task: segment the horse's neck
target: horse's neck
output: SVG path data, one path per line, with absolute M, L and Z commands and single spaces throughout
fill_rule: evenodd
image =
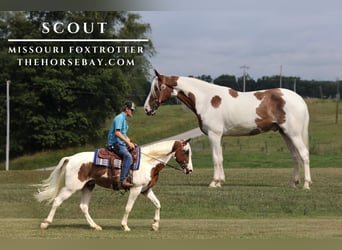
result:
M 202 92 L 203 90 L 207 90 L 211 88 L 212 86 L 216 86 L 204 81 L 190 77 L 180 77 L 178 83 L 179 81 L 178 87 L 175 88 L 179 88 L 177 89 L 184 91 L 189 91 Z
M 198 114 L 198 110 L 196 110 L 200 107 L 198 105 L 202 103 L 203 105 L 207 105 L 205 104 L 208 103 L 203 101 L 210 96 L 210 93 L 214 91 L 218 86 L 195 78 L 187 77 L 180 77 L 177 85 L 175 88 L 177 91 L 177 98 L 182 102 L 191 110 L 196 114 Z M 199 103 L 198 100 L 203 100 Z M 197 101 L 198 103 L 195 102 Z
M 142 154 L 146 156 L 152 160 L 157 160 L 164 161 L 164 162 L 169 160 L 171 156 L 169 153 L 170 153 L 173 145 L 173 141 L 166 141 L 158 143 L 157 143 L 147 146 L 142 147 Z
M 188 96 L 192 95 L 198 100 L 204 100 L 207 98 L 212 97 L 211 94 L 219 93 L 223 91 L 227 91 L 229 88 L 218 85 L 213 84 L 199 79 L 188 77 L 180 77 L 178 84 L 175 88 L 179 94 L 179 92 L 183 92 Z

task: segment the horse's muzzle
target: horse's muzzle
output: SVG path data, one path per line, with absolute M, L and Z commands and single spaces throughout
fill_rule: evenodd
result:
M 185 174 L 192 174 L 193 170 L 191 169 L 185 168 L 187 169 L 184 169 Z
M 183 165 L 182 168 L 185 174 L 191 174 L 193 171 L 191 167 L 190 169 L 187 165 Z
M 147 115 L 151 116 L 155 115 L 156 112 L 160 105 L 160 104 L 157 100 L 157 102 L 150 106 L 145 106 L 144 110 Z
M 149 110 L 145 109 L 145 113 L 149 116 L 153 116 L 155 113 L 155 111 L 151 110 Z

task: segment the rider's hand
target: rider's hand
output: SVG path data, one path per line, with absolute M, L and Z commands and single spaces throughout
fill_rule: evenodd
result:
M 127 147 L 130 149 L 134 149 L 135 148 L 135 144 L 129 141 L 127 144 Z

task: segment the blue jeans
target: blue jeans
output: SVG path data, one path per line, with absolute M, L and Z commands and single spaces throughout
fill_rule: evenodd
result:
M 128 150 L 126 146 L 120 145 L 119 144 L 119 148 L 118 152 L 116 152 L 122 159 L 123 161 L 120 178 L 120 181 L 123 182 L 126 178 L 129 172 L 130 168 L 133 163 L 132 155 L 131 154 Z

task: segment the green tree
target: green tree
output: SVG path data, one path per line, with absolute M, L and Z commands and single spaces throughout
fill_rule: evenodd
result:
M 224 74 L 223 74 L 218 77 L 214 79 L 213 83 L 222 86 L 224 86 L 232 88 L 236 90 L 239 90 L 239 86 L 237 84 L 236 77 L 232 75 Z
M 198 79 L 205 81 L 209 83 L 212 83 L 213 80 L 211 76 L 209 75 L 202 74 L 202 75 L 195 77 Z

